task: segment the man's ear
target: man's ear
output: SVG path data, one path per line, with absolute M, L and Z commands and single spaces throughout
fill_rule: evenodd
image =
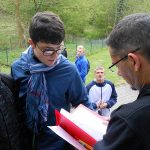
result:
M 31 38 L 30 40 L 29 38 L 28 43 L 30 44 L 33 49 L 35 49 L 36 46 Z
M 141 66 L 141 61 L 139 56 L 133 53 L 129 53 L 128 56 L 128 58 L 131 62 L 133 66 L 135 71 L 139 71 L 139 69 Z

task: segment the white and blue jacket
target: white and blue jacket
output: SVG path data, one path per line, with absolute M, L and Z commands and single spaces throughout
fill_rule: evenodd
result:
M 108 104 L 107 108 L 101 110 L 101 115 L 106 116 L 110 116 L 110 112 L 109 108 L 111 108 L 117 101 L 117 95 L 114 84 L 111 82 L 107 80 L 103 80 L 105 81 L 102 83 L 98 83 L 95 81 L 90 82 L 86 87 L 89 95 L 89 99 L 92 103 L 95 110 L 96 111 L 98 111 L 96 103 L 99 101 L 106 102 Z

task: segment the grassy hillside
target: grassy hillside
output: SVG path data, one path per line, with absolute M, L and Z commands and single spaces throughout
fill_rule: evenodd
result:
M 87 56 L 90 61 L 91 67 L 89 74 L 88 74 L 86 83 L 89 83 L 93 78 L 94 80 L 94 71 L 96 67 L 100 65 L 104 66 L 105 70 L 105 78 L 109 80 L 110 80 L 116 84 L 114 85 L 119 85 L 123 83 L 124 83 L 123 79 L 116 74 L 118 73 L 114 72 L 114 73 L 109 70 L 108 68 L 111 64 L 111 61 L 107 48 L 102 48 L 104 49 L 100 49 L 99 52 L 94 53 L 96 54 L 89 55 Z

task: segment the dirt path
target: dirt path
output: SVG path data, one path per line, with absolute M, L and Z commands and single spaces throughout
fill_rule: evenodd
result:
M 118 100 L 116 104 L 111 108 L 111 111 L 115 109 L 119 106 L 123 104 L 125 104 L 133 101 L 137 98 L 138 94 L 138 91 L 135 91 L 131 89 L 129 85 L 125 84 L 122 85 L 117 87 L 116 86 L 116 90 L 118 95 Z

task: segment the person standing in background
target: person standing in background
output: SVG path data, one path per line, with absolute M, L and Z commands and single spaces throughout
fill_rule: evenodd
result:
M 105 72 L 104 67 L 100 66 L 96 68 L 94 74 L 95 72 L 95 80 L 91 81 L 86 87 L 88 92 L 90 102 L 92 102 L 93 106 L 94 109 L 95 107 L 95 111 L 99 112 L 97 113 L 103 116 L 110 116 L 110 109 L 117 101 L 117 95 L 114 84 L 111 82 L 107 80 L 105 80 Z
M 64 41 L 62 41 L 61 46 L 62 50 L 61 54 L 67 58 L 68 56 L 67 50 L 64 44 Z
M 76 57 L 75 64 L 79 72 L 80 76 L 85 84 L 86 81 L 86 76 L 88 73 L 88 66 L 89 64 L 87 59 L 85 55 L 85 50 L 83 45 L 79 45 L 78 47 L 77 45 Z

